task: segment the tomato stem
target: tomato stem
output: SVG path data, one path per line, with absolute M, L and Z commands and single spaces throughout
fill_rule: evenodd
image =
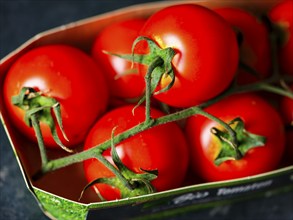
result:
M 55 123 L 53 115 L 57 119 L 57 123 L 60 129 L 65 140 L 69 141 L 68 140 L 63 127 L 61 115 L 60 104 L 54 98 L 45 96 L 40 92 L 35 91 L 33 88 L 27 87 L 23 87 L 18 95 L 12 97 L 12 103 L 16 106 L 20 108 L 25 111 L 25 115 L 24 120 L 27 125 L 31 127 L 31 122 L 33 115 L 35 120 L 37 120 L 49 126 L 52 136 L 56 144 L 60 146 L 64 150 L 71 153 L 74 152 L 63 144 L 58 136 Z M 40 142 L 42 145 L 43 140 L 39 140 L 44 138 L 40 135 L 37 139 L 38 143 Z M 38 127 L 39 131 L 34 132 L 42 132 Z M 51 109 L 54 111 L 52 115 Z M 40 127 L 40 125 L 37 126 Z
M 47 165 L 48 161 L 46 150 L 43 139 L 42 134 L 40 127 L 40 124 L 36 114 L 33 114 L 31 117 L 31 119 L 32 125 L 36 134 L 38 144 L 40 152 L 41 160 L 42 167 L 45 167 Z
M 224 138 L 226 137 L 222 134 L 225 132 L 223 132 L 218 129 L 214 127 L 211 129 L 211 133 L 217 136 L 222 142 L 227 144 L 232 148 L 235 153 L 235 158 L 233 156 L 233 160 L 234 159 L 238 160 L 242 158 L 243 156 L 240 151 L 238 147 L 238 145 L 233 144 L 228 138 Z
M 42 169 L 32 178 L 39 178 L 46 173 L 76 163 L 81 162 L 94 156 L 107 166 L 108 162 L 102 155 L 103 151 L 111 147 L 111 144 L 116 144 L 132 136 L 150 128 L 156 126 L 170 122 L 181 120 L 196 114 L 199 114 L 217 122 L 225 128 L 231 139 L 232 146 L 235 150 L 236 158 L 241 157 L 242 155 L 242 151 L 239 152 L 237 136 L 234 129 L 228 124 L 216 117 L 207 113 L 203 109 L 232 94 L 245 92 L 260 91 L 262 90 L 272 92 L 292 98 L 293 94 L 292 92 L 274 84 L 278 83 L 282 84 L 282 80 L 288 83 L 293 82 L 293 78 L 290 76 L 280 75 L 276 55 L 276 41 L 275 36 L 271 37 L 273 69 L 272 70 L 273 73 L 271 77 L 257 82 L 246 85 L 231 84 L 231 86 L 218 96 L 199 105 L 183 109 L 179 111 L 154 119 L 151 118 L 150 113 L 150 103 L 151 95 L 168 90 L 172 85 L 175 79 L 173 70 L 172 69 L 171 61 L 176 52 L 171 48 L 167 48 L 162 50 L 153 42 L 149 39 L 144 37 L 140 37 L 133 43 L 133 52 L 137 43 L 142 40 L 146 40 L 150 48 L 150 51 L 155 53 L 154 55 L 146 54 L 139 55 L 141 54 L 122 55 L 112 54 L 124 58 L 150 66 L 145 77 L 146 85 L 146 92 L 144 97 L 139 102 L 140 105 L 145 99 L 146 103 L 146 120 L 143 122 L 123 132 L 104 142 L 99 145 L 84 151 L 61 158 L 48 161 L 45 155 L 42 155 Z M 160 91 L 154 93 L 155 90 L 161 78 L 166 73 L 172 78 L 172 82 Z M 163 58 L 163 62 L 161 58 L 167 55 L 168 59 L 167 63 Z M 116 173 L 117 169 L 113 170 L 113 164 L 109 167 Z M 264 140 L 259 139 L 260 143 Z M 117 172 L 118 176 L 122 174 Z M 42 150 L 42 154 L 46 151 Z M 252 134 L 252 138 L 255 139 L 255 138 Z
M 266 141 L 266 137 L 256 134 L 248 132 L 245 128 L 243 120 L 238 117 L 229 122 L 229 125 L 233 126 L 233 130 L 235 131 L 237 140 L 238 142 L 237 146 L 232 144 L 232 142 L 230 139 L 230 135 L 226 133 L 228 132 L 222 130 L 215 127 L 212 128 L 211 131 L 218 139 L 220 141 L 220 145 L 221 147 L 219 152 L 217 156 L 214 161 L 215 165 L 219 166 L 222 163 L 228 160 L 238 160 L 242 158 L 249 150 L 253 148 L 258 147 L 264 146 L 264 145 Z
M 126 169 L 126 168 L 119 157 L 119 156 L 116 150 L 114 140 L 113 142 L 114 134 L 116 127 L 114 127 L 111 134 L 111 152 L 112 158 L 114 162 L 118 169 L 118 171 L 110 162 L 109 165 L 111 165 L 111 169 L 110 169 L 115 175 L 122 183 L 124 186 L 131 190 L 134 188 L 131 184 L 124 176 L 122 171 L 124 170 L 122 169 Z
M 284 89 L 282 85 L 283 81 L 292 82 L 293 82 L 293 78 L 291 76 L 287 76 L 285 80 L 283 79 L 273 80 L 270 78 L 267 79 L 260 82 L 258 82 L 241 86 L 239 86 L 235 87 L 232 91 L 235 93 L 240 93 L 248 91 L 261 91 L 259 90 L 271 92 L 277 94 L 291 98 L 293 98 L 293 94 L 292 91 L 285 89 Z M 280 86 L 272 85 L 274 81 L 280 83 Z
M 146 90 L 145 94 L 146 104 L 145 103 L 146 109 L 146 123 L 148 123 L 150 121 L 151 117 L 150 111 L 151 107 L 151 103 L 152 89 L 151 82 L 152 78 L 152 74 L 155 69 L 156 68 L 164 63 L 164 60 L 159 56 L 155 58 L 155 59 L 150 65 L 146 74 L 145 78 Z
M 109 162 L 102 154 L 99 153 L 95 155 L 95 157 L 114 174 L 123 184 L 125 186 L 130 189 L 132 189 L 132 187 L 129 183 L 127 179 L 122 175 L 120 171 Z
M 65 157 L 49 161 L 36 176 L 38 178 L 42 175 L 46 173 L 69 165 L 75 163 L 81 162 L 92 157 L 92 154 L 96 156 L 102 154 L 103 151 L 111 147 L 111 144 L 116 144 L 132 136 L 150 128 L 153 127 L 170 122 L 175 121 L 189 117 L 195 114 L 199 114 L 209 118 L 213 120 L 215 119 L 217 123 L 221 124 L 229 133 L 232 139 L 235 144 L 237 143 L 234 130 L 227 124 L 221 120 L 211 115 L 206 112 L 200 107 L 195 106 L 180 111 L 163 116 L 150 121 L 150 123 L 143 122 L 121 133 L 116 135 L 110 140 L 108 140 L 92 148 L 86 150 L 79 153 L 70 155 Z M 103 158 L 100 159 L 103 160 Z
M 80 200 L 85 190 L 94 185 L 95 184 L 102 183 L 107 184 L 113 187 L 120 189 L 121 194 L 121 198 L 125 198 L 152 193 L 155 192 L 155 189 L 151 183 L 151 181 L 158 177 L 158 170 L 145 170 L 141 169 L 142 173 L 136 173 L 127 168 L 120 159 L 115 147 L 114 141 L 114 133 L 117 127 L 114 127 L 111 134 L 111 151 L 112 159 L 116 167 L 109 162 L 102 154 L 97 154 L 96 157 L 99 161 L 111 171 L 113 172 L 114 176 L 96 179 L 87 184 L 82 191 L 79 200 Z M 103 198 L 100 192 L 97 192 L 98 196 L 103 200 Z
M 258 85 L 262 90 L 271 92 L 277 94 L 288 97 L 289 98 L 293 99 L 293 95 L 292 91 L 289 91 L 279 87 L 264 83 L 261 83 Z
M 150 123 L 143 122 L 124 132 L 117 135 L 111 140 L 106 141 L 99 145 L 84 151 L 61 158 L 56 159 L 49 161 L 44 165 L 40 171 L 33 176 L 34 179 L 40 178 L 43 175 L 48 172 L 50 172 L 75 163 L 81 162 L 92 157 L 92 155 L 96 155 L 100 154 L 111 146 L 111 141 L 116 144 L 136 134 L 155 126 L 166 123 L 184 119 L 191 116 L 196 114 L 200 114 L 214 120 L 222 125 L 229 133 L 235 145 L 237 142 L 235 135 L 235 131 L 228 125 L 224 123 L 219 119 L 209 114 L 202 110 L 202 108 L 207 107 L 212 104 L 232 94 L 237 93 L 263 90 L 270 88 L 263 85 L 261 87 L 259 82 L 248 85 L 238 86 L 233 86 L 229 88 L 217 97 L 197 106 L 190 107 L 158 118 L 150 120 Z M 272 79 L 262 81 L 263 84 L 269 84 L 269 82 L 272 82 Z M 288 91 L 285 93 L 290 96 L 292 98 L 292 92 Z

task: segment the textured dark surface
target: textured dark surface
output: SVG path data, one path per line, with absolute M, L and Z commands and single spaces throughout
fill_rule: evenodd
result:
M 118 0 L 114 1 L 108 0 L 39 0 L 0 0 L 0 57 L 1 59 L 20 45 L 33 36 L 38 33 L 57 26 L 98 14 L 129 5 L 148 1 L 140 0 Z M 33 196 L 27 189 L 9 143 L 1 124 L 0 127 L 0 220 L 20 219 L 23 220 L 41 220 L 48 219 L 42 212 Z M 293 220 L 293 215 L 292 211 L 293 205 L 293 192 L 271 196 L 268 194 L 262 198 L 214 207 L 185 215 L 180 216 L 176 219 L 244 219 Z M 118 217 L 113 215 L 113 220 Z M 100 219 L 104 219 L 101 215 Z

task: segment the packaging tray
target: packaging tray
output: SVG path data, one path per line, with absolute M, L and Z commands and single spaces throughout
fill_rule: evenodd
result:
M 39 153 L 36 144 L 27 141 L 14 127 L 9 119 L 1 95 L 0 100 L 0 116 L 26 183 L 28 188 L 36 197 L 45 214 L 54 219 L 97 219 L 101 216 L 109 216 L 114 213 L 122 218 L 159 218 L 175 216 L 181 213 L 190 211 L 218 203 L 223 203 L 228 200 L 233 201 L 248 199 L 255 197 L 262 196 L 267 193 L 275 193 L 293 190 L 293 166 L 281 168 L 274 171 L 254 176 L 234 180 L 194 185 L 181 188 L 139 197 L 109 202 L 96 202 L 96 198 L 90 193 L 86 193 L 82 202 L 77 202 L 79 194 L 86 182 L 83 175 L 81 164 L 76 164 L 49 174 L 40 180 L 36 181 L 32 181 L 31 177 L 36 171 L 40 165 Z M 102 28 L 111 23 L 123 19 L 137 17 L 146 17 L 153 13 L 161 8 L 174 4 L 189 3 L 197 3 L 208 7 L 233 6 L 244 8 L 255 11 L 261 12 L 272 6 L 276 1 L 165 1 L 136 5 L 92 17 L 67 24 L 61 26 L 41 33 L 30 39 L 1 60 L 0 65 L 0 85 L 2 86 L 7 71 L 15 60 L 30 49 L 43 45 L 55 43 L 64 43 L 73 45 L 80 48 L 85 51 L 88 51 L 96 35 Z M 73 180 L 75 183 L 73 187 L 71 183 Z M 54 151 L 50 156 L 54 157 Z M 58 179 L 58 186 L 55 184 Z

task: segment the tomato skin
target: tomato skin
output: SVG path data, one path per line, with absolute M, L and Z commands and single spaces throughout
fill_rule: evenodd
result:
M 282 1 L 281 1 L 276 5 L 269 11 L 268 15 L 271 21 L 280 28 L 282 32 L 283 32 L 281 37 L 283 38 L 279 49 L 279 60 L 280 66 L 282 73 L 286 74 L 293 75 L 293 64 L 292 60 L 293 54 L 293 10 L 292 12 L 293 5 L 293 1 L 291 0 L 284 0 Z
M 222 163 L 218 166 L 213 163 L 220 149 L 220 145 L 216 138 L 211 134 L 210 129 L 216 126 L 215 122 L 201 116 L 193 116 L 187 119 L 186 130 L 187 135 L 191 148 L 192 153 L 191 160 L 193 170 L 207 181 L 215 181 L 231 179 L 249 176 L 269 171 L 277 167 L 281 159 L 284 150 L 285 140 L 285 133 L 283 124 L 281 118 L 275 109 L 271 106 L 263 99 L 253 94 L 238 94 L 226 98 L 204 109 L 209 113 L 227 122 L 229 122 L 239 116 L 244 122 L 245 129 L 249 132 L 258 135 L 265 136 L 267 140 L 264 146 L 252 148 L 239 160 L 229 160 Z
M 153 40 L 162 48 L 170 47 L 174 49 L 176 54 L 172 61 L 173 68 L 175 73 L 175 82 L 171 89 L 166 92 L 154 96 L 159 100 L 174 107 L 188 107 L 198 104 L 215 96 L 224 90 L 231 82 L 235 74 L 238 64 L 238 48 L 236 36 L 229 24 L 222 18 L 210 9 L 198 5 L 190 4 L 184 4 L 167 7 L 161 10 L 151 16 L 146 22 L 139 35 L 147 37 Z M 163 78 L 158 86 L 158 90 L 163 89 L 170 80 Z M 144 45 L 138 47 L 139 53 L 147 53 L 149 48 Z M 139 70 L 141 74 L 145 75 L 146 71 L 144 67 L 140 66 Z
M 115 98 L 130 99 L 139 97 L 143 94 L 145 86 L 144 78 L 139 75 L 136 68 L 132 66 L 131 62 L 113 55 L 106 54 L 103 51 L 119 54 L 131 54 L 132 50 L 132 45 L 134 41 L 138 36 L 138 33 L 146 21 L 143 19 L 133 19 L 129 20 L 125 20 L 114 23 L 106 27 L 100 32 L 96 38 L 92 48 L 92 55 L 97 62 L 100 67 L 104 69 L 105 75 L 110 88 L 111 96 Z M 135 73 L 129 73 L 129 71 L 133 71 Z
M 158 177 L 151 182 L 157 191 L 161 191 L 178 187 L 183 183 L 187 170 L 189 158 L 188 155 L 188 149 L 185 137 L 177 124 L 173 123 L 166 124 L 151 128 L 125 140 L 116 145 L 116 149 L 121 160 L 128 168 L 135 172 L 140 173 L 140 168 L 147 170 L 151 170 L 158 169 Z M 109 139 L 113 128 L 117 125 L 115 132 L 116 135 L 144 121 L 145 117 L 145 107 L 137 107 L 133 116 L 132 111 L 134 106 L 129 105 L 117 108 L 107 113 L 101 118 L 96 123 L 89 134 L 86 140 L 84 150 L 88 149 Z M 84 168 L 86 177 L 89 182 L 97 178 L 113 176 L 113 173 L 96 159 L 89 159 L 84 162 Z M 104 184 L 98 184 L 93 187 L 98 188 L 102 196 L 107 200 L 120 199 L 120 193 L 118 189 Z M 163 115 L 163 113 L 153 108 L 150 113 L 154 119 Z M 109 148 L 103 154 L 107 159 L 113 163 L 110 154 Z
M 22 132 L 32 140 L 36 140 L 33 128 L 27 126 L 24 121 L 24 111 L 12 104 L 11 100 L 12 96 L 18 95 L 22 87 L 31 87 L 39 91 L 43 92 L 44 95 L 55 98 L 60 104 L 63 123 L 65 132 L 69 139 L 69 142 L 65 141 L 57 126 L 59 137 L 66 146 L 71 147 L 83 141 L 88 131 L 94 122 L 106 109 L 108 102 L 108 89 L 106 85 L 104 77 L 95 63 L 91 58 L 79 49 L 64 45 L 46 45 L 31 50 L 19 58 L 11 67 L 6 76 L 3 90 L 5 105 L 12 121 L 19 129 Z M 41 122 L 41 129 L 43 134 L 44 142 L 47 147 L 58 148 L 52 137 L 49 127 Z
M 259 74 L 260 79 L 266 78 L 270 73 L 271 62 L 270 43 L 268 30 L 265 24 L 259 19 L 254 15 L 242 9 L 236 8 L 218 8 L 214 10 L 226 20 L 242 34 L 242 42 L 240 48 L 240 60 L 251 67 L 256 70 Z M 258 79 L 252 74 L 240 68 L 238 77 L 238 83 L 243 84 L 254 82 Z

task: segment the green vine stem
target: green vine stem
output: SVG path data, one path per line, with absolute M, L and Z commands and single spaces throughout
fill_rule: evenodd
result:
M 237 150 L 237 139 L 235 131 L 226 123 L 220 119 L 211 115 L 204 111 L 205 108 L 232 94 L 237 93 L 260 91 L 268 91 L 292 98 L 293 98 L 293 94 L 292 91 L 284 89 L 281 83 L 292 83 L 293 81 L 292 77 L 288 76 L 281 76 L 279 73 L 275 55 L 275 38 L 272 36 L 273 63 L 272 76 L 266 79 L 247 85 L 241 85 L 233 84 L 222 93 L 216 97 L 205 102 L 197 106 L 190 107 L 155 119 L 151 117 L 150 108 L 151 96 L 154 92 L 157 85 L 162 76 L 166 73 L 174 80 L 174 78 L 170 65 L 166 64 L 160 57 L 165 54 L 169 55 L 169 60 L 171 61 L 174 54 L 170 48 L 164 51 L 158 51 L 157 45 L 150 43 L 150 51 L 155 51 L 156 58 L 151 63 L 148 54 L 145 60 L 140 56 L 136 57 L 132 56 L 128 56 L 128 59 L 134 62 L 138 60 L 145 62 L 151 65 L 145 77 L 146 85 L 146 95 L 140 100 L 139 104 L 146 100 L 146 117 L 145 121 L 129 129 L 94 147 L 87 150 L 60 158 L 48 161 L 42 142 L 40 148 L 41 149 L 42 165 L 41 169 L 33 176 L 33 180 L 40 178 L 45 174 L 72 164 L 81 162 L 87 159 L 94 157 L 111 169 L 117 177 L 121 177 L 114 166 L 107 161 L 102 155 L 105 150 L 122 141 L 143 131 L 159 125 L 184 119 L 196 114 L 198 114 L 213 120 L 223 126 L 228 133 L 231 139 L 231 143 Z M 143 38 L 141 39 L 149 41 L 148 39 Z M 134 43 L 137 43 L 140 39 L 139 39 Z M 125 180 L 125 185 L 127 185 Z
M 284 80 L 283 79 L 277 80 L 272 80 L 276 77 L 272 76 L 272 78 L 268 78 L 267 80 L 263 80 L 262 82 L 258 82 L 246 85 L 240 86 L 238 86 L 234 89 L 233 89 L 235 93 L 239 93 L 248 91 L 252 92 L 253 91 L 266 91 L 270 92 L 293 99 L 293 93 L 287 89 L 281 88 L 283 87 L 282 85 L 284 81 L 288 82 L 289 83 L 293 82 L 293 78 L 289 76 L 283 78 L 287 78 Z M 280 84 L 280 86 L 273 85 L 274 81 L 278 81 L 276 82 Z
M 273 76 L 267 79 L 260 82 L 240 86 L 238 85 L 234 85 L 228 89 L 218 96 L 208 101 L 197 106 L 186 108 L 176 112 L 154 119 L 150 118 L 126 131 L 117 135 L 110 140 L 106 141 L 99 145 L 84 151 L 61 158 L 56 159 L 48 161 L 45 151 L 44 146 L 39 146 L 41 147 L 42 167 L 40 171 L 33 176 L 33 179 L 37 179 L 47 173 L 75 163 L 81 162 L 85 160 L 93 157 L 93 155 L 102 162 L 106 164 L 107 163 L 103 158 L 102 153 L 111 146 L 111 141 L 114 145 L 126 139 L 152 127 L 167 123 L 184 119 L 193 115 L 198 114 L 202 115 L 211 119 L 222 125 L 229 133 L 234 142 L 237 146 L 237 142 L 234 130 L 230 126 L 219 119 L 209 114 L 202 109 L 232 94 L 237 93 L 256 91 L 260 91 L 263 90 L 272 92 L 292 98 L 293 98 L 293 92 L 273 85 L 271 84 L 283 81 L 275 78 L 277 77 Z M 287 77 L 284 81 L 292 83 L 292 77 Z
M 36 114 L 33 114 L 31 117 L 32 127 L 33 125 L 34 130 L 36 133 L 36 135 L 39 147 L 40 152 L 41 160 L 42 167 L 46 166 L 48 162 L 48 159 L 44 143 L 42 136 L 42 133 L 40 128 L 39 121 L 37 118 Z
M 263 90 L 263 89 L 272 91 L 272 90 L 268 83 L 255 83 L 255 84 L 233 87 L 227 90 L 222 94 L 217 97 L 206 102 L 201 105 L 187 108 L 155 119 L 152 119 L 152 123 L 147 122 L 145 121 L 117 135 L 111 139 L 106 141 L 103 143 L 87 150 L 74 154 L 65 157 L 52 160 L 44 163 L 40 171 L 33 176 L 33 179 L 37 179 L 48 172 L 50 172 L 75 163 L 81 162 L 85 160 L 93 157 L 94 154 L 98 159 L 103 160 L 100 156 L 107 149 L 111 147 L 111 143 L 116 144 L 126 139 L 139 133 L 152 127 L 187 118 L 193 115 L 198 114 L 202 115 L 216 121 L 222 125 L 230 134 L 232 138 L 236 139 L 234 131 L 230 126 L 223 122 L 219 119 L 209 114 L 202 109 L 233 93 L 246 92 L 254 91 Z M 283 91 L 284 95 L 292 98 L 293 93 L 289 91 Z M 273 89 L 273 91 L 279 91 L 279 89 Z M 235 139 L 235 143 L 237 143 Z
M 116 170 L 116 167 L 111 164 L 102 154 L 99 153 L 95 155 L 96 160 L 97 159 L 110 170 L 112 171 L 110 172 L 113 172 L 116 177 L 119 178 L 119 179 L 123 184 L 125 186 L 128 188 L 132 188 L 132 187 L 129 183 L 121 173 L 117 168 Z
M 99 155 L 100 155 L 113 144 L 116 144 L 122 141 L 143 131 L 156 126 L 179 120 L 184 119 L 193 115 L 198 114 L 202 115 L 216 121 L 224 127 L 230 134 L 235 143 L 237 143 L 235 133 L 233 129 L 227 124 L 221 120 L 205 112 L 201 107 L 195 106 L 193 107 L 187 108 L 177 112 L 170 114 L 154 119 L 152 119 L 152 123 L 149 123 L 149 121 L 145 121 L 117 135 L 111 139 L 106 141 L 103 143 L 87 150 L 61 158 L 49 161 L 48 163 L 44 165 L 40 171 L 32 179 L 37 179 L 41 177 L 44 173 L 50 172 L 75 163 L 81 162 L 87 159 L 92 158 L 94 154 L 99 160 L 102 160 Z M 209 103 L 211 104 L 214 102 L 210 101 Z
M 48 126 L 49 126 L 52 136 L 56 144 L 69 153 L 73 153 L 73 151 L 65 146 L 61 141 L 57 133 L 54 117 L 57 121 L 57 124 L 59 127 L 63 137 L 67 142 L 68 139 L 65 133 L 62 122 L 60 104 L 54 98 L 46 96 L 40 92 L 39 92 L 32 88 L 28 87 L 23 87 L 18 95 L 12 97 L 11 101 L 14 105 L 19 107 L 25 112 L 24 121 L 29 127 L 33 126 L 37 139 L 38 143 L 40 147 L 41 154 L 43 154 L 43 149 L 42 145 L 44 145 L 41 131 L 40 126 L 40 122 L 42 122 Z M 34 124 L 32 124 L 32 120 L 34 120 Z M 51 110 L 54 110 L 52 115 Z M 45 159 L 44 155 L 41 157 Z
M 158 57 L 151 63 L 151 64 L 149 67 L 145 77 L 146 86 L 145 97 L 146 105 L 145 103 L 146 109 L 146 123 L 149 123 L 151 119 L 150 111 L 151 101 L 152 90 L 151 85 L 151 81 L 152 77 L 151 76 L 155 68 L 159 66 L 164 62 L 162 58 Z

